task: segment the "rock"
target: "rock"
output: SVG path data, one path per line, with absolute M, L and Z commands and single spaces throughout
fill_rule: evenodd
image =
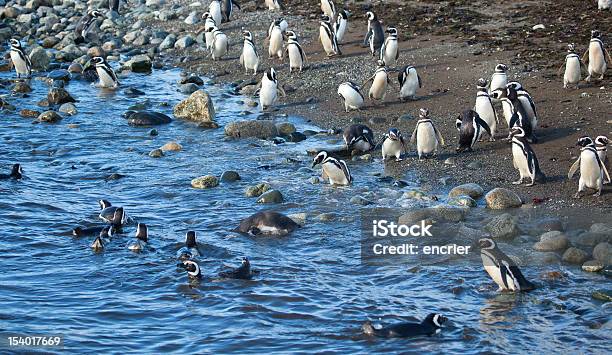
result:
M 500 239 L 509 240 L 521 234 L 521 231 L 518 226 L 517 218 L 507 213 L 505 213 L 500 215 L 492 217 L 484 229 L 490 233 L 492 238 L 496 239 Z
M 60 121 L 63 117 L 56 112 L 54 111 L 45 111 L 39 115 L 37 119 L 39 122 L 43 122 L 54 123 Z
M 350 200 L 349 202 L 355 205 L 359 205 L 364 206 L 372 204 L 372 202 L 361 196 L 353 196 Z
M 87 54 L 90 57 L 106 57 L 106 53 L 105 52 L 101 47 L 95 46 L 88 49 Z
M 293 132 L 288 136 L 288 140 L 291 142 L 296 143 L 300 142 L 306 139 L 307 138 L 303 133 L 297 132 Z
M 468 168 L 472 170 L 478 170 L 482 169 L 482 164 L 479 162 L 472 162 L 468 164 L 467 167 Z
M 574 239 L 575 244 L 585 246 L 593 247 L 598 244 L 602 242 L 608 242 L 612 241 L 612 237 L 606 234 L 596 233 L 591 231 L 587 231 L 582 233 Z
M 291 123 L 287 122 L 277 123 L 276 126 L 279 135 L 284 136 L 289 136 L 293 133 L 297 131 L 296 130 L 295 126 Z
M 18 113 L 23 117 L 38 117 L 40 114 L 40 112 L 33 110 L 27 109 L 23 109 Z
M 16 82 L 12 89 L 12 92 L 15 93 L 28 93 L 32 91 L 32 90 L 28 83 L 27 82 L 23 82 L 19 81 L 21 82 Z
M 83 72 L 83 68 L 81 64 L 77 63 L 71 63 L 67 70 L 69 73 L 73 73 L 80 74 Z M 68 74 L 68 79 L 70 76 L 70 74 Z
M 131 58 L 125 63 L 125 67 L 129 68 L 132 72 L 141 73 L 147 73 L 151 72 L 152 68 L 152 62 L 149 56 L 145 55 L 136 55 Z
M 35 47 L 31 52 L 29 56 L 31 61 L 32 69 L 42 71 L 46 70 L 49 66 L 51 59 L 44 48 L 40 47 Z
M 243 121 L 235 121 L 230 123 L 225 126 L 225 135 L 236 138 L 241 138 L 254 137 L 262 139 L 269 139 L 277 136 L 278 132 L 274 122 L 270 120 L 247 120 Z
M 182 146 L 178 143 L 174 141 L 170 141 L 170 142 L 165 143 L 160 149 L 165 152 L 168 151 L 174 151 L 174 152 L 183 150 L 182 149 Z
M 159 46 L 160 51 L 161 51 L 172 48 L 174 47 L 176 40 L 176 35 L 172 34 L 168 34 Z
M 561 220 L 557 218 L 550 218 L 539 221 L 536 226 L 537 229 L 542 232 L 555 231 L 563 231 L 563 224 Z
M 562 260 L 568 263 L 575 264 L 583 264 L 588 258 L 588 253 L 580 249 L 574 247 L 570 247 L 563 253 Z
M 193 11 L 189 13 L 189 15 L 185 18 L 184 23 L 185 23 L 189 25 L 193 25 L 199 22 L 199 18 L 197 12 L 195 11 Z
M 316 220 L 323 222 L 329 222 L 333 221 L 337 219 L 337 215 L 335 213 L 331 212 L 329 213 L 322 213 L 315 217 Z
M 202 123 L 206 123 L 216 125 L 215 121 L 215 112 L 212 100 L 208 94 L 203 90 L 197 90 L 184 100 L 182 101 L 174 107 L 174 116 L 178 118 L 191 120 Z
M 63 88 L 51 87 L 47 95 L 47 99 L 50 105 L 60 105 L 64 103 L 75 102 L 77 101 Z
M 540 237 L 540 241 L 534 244 L 533 248 L 538 251 L 562 251 L 566 249 L 569 244 L 569 240 L 567 236 L 561 232 L 557 231 L 552 231 L 542 234 Z
M 468 209 L 455 207 L 447 205 L 442 204 L 430 209 L 433 217 L 439 220 L 447 221 L 452 222 L 456 222 L 463 221 Z
M 444 162 L 445 165 L 456 165 L 456 159 L 452 157 L 448 157 L 450 158 L 447 158 Z
M 45 48 L 52 48 L 60 42 L 60 39 L 54 36 L 49 36 L 51 37 L 45 37 L 42 42 L 42 47 Z
M 590 260 L 585 262 L 582 266 L 582 270 L 588 272 L 598 272 L 604 269 L 605 265 L 601 262 L 597 260 Z
M 62 104 L 59 108 L 58 111 L 66 114 L 70 116 L 76 115 L 78 112 L 78 111 L 75 105 L 71 103 L 64 103 L 66 104 Z
M 215 187 L 219 185 L 219 181 L 216 176 L 211 175 L 207 175 L 205 176 L 199 177 L 192 180 L 191 183 L 192 187 L 200 189 L 204 189 L 211 188 Z
M 162 150 L 160 149 L 153 149 L 155 150 L 150 151 L 148 155 L 153 158 L 160 158 L 164 156 L 164 154 Z
M 307 218 L 307 214 L 305 213 L 297 213 L 293 214 L 290 214 L 286 216 L 288 217 L 294 221 L 294 222 L 303 227 L 306 223 Z
M 159 112 L 147 111 L 127 111 L 125 115 L 128 121 L 128 124 L 134 126 L 149 126 L 165 124 L 169 123 L 173 120 L 168 116 Z
M 224 171 L 221 176 L 220 179 L 221 181 L 226 182 L 233 182 L 241 179 L 240 175 L 235 171 Z
M 602 243 L 597 244 L 593 250 L 593 255 L 594 259 L 599 261 L 606 265 L 611 265 L 612 263 L 612 245 L 606 242 L 602 242 Z
M 153 137 L 158 136 L 159 134 L 159 133 L 156 129 L 152 129 L 149 131 L 149 135 Z
M 478 206 L 477 205 L 477 202 L 472 198 L 470 196 L 464 195 L 458 195 L 449 199 L 448 204 L 452 206 L 474 207 Z
M 199 89 L 198 85 L 197 85 L 193 83 L 188 83 L 180 85 L 179 90 L 182 94 L 186 94 L 187 95 L 191 94 Z
M 56 59 L 61 59 L 67 62 L 71 62 L 80 57 L 84 54 L 83 53 L 76 45 L 72 44 L 70 44 L 62 49 L 59 53 L 56 54 Z
M 268 204 L 279 203 L 283 202 L 283 196 L 281 192 L 277 190 L 271 190 L 262 194 L 257 201 L 257 203 Z
M 541 265 L 556 264 L 560 262 L 560 259 L 557 253 L 553 252 L 539 252 L 534 254 L 534 263 L 538 265 Z
M 468 183 L 466 184 L 460 185 L 453 188 L 449 193 L 449 197 L 454 197 L 464 195 L 471 197 L 473 199 L 477 199 L 481 197 L 484 193 L 484 189 L 477 184 L 473 183 Z
M 71 77 L 70 72 L 67 70 L 62 69 L 58 69 L 52 71 L 48 73 L 47 78 L 53 80 L 58 80 L 69 81 Z
M 605 302 L 611 302 L 612 300 L 612 292 L 604 290 L 596 290 L 598 291 L 593 291 L 591 295 L 593 297 L 592 298 Z
M 180 38 L 175 42 L 174 47 L 174 48 L 179 49 L 184 49 L 191 46 L 195 43 L 195 39 L 190 35 L 187 35 Z
M 488 207 L 492 209 L 503 209 L 520 207 L 522 204 L 520 197 L 514 192 L 510 190 L 503 188 L 495 188 L 487 193 L 485 197 L 486 202 Z
M 266 183 L 261 183 L 254 186 L 252 186 L 248 187 L 245 191 L 245 196 L 248 197 L 258 197 L 264 193 L 265 192 L 271 189 L 270 185 Z
M 184 84 L 191 83 L 200 86 L 204 84 L 203 78 L 202 80 L 199 76 L 193 74 L 182 78 L 179 80 L 179 84 Z

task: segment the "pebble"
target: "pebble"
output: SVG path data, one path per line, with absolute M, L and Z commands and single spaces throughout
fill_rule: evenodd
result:
M 195 188 L 202 189 L 212 188 L 218 186 L 219 182 L 218 178 L 212 175 L 207 175 L 200 177 L 196 178 L 191 181 L 191 186 Z
M 364 206 L 372 204 L 372 202 L 365 198 L 361 196 L 353 196 L 350 200 L 349 202 L 355 205 L 359 205 Z

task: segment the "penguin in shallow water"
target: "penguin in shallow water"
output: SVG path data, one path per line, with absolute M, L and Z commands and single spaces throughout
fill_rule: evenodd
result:
M 280 59 L 282 59 L 283 53 L 283 31 L 281 27 L 281 20 L 275 20 L 271 26 L 268 37 L 269 42 L 269 46 L 268 50 L 269 58 L 276 56 Z
M 253 75 L 257 74 L 259 63 L 259 56 L 257 52 L 251 32 L 246 30 L 242 32 L 244 39 L 243 49 L 242 53 L 240 57 L 240 61 L 241 65 L 245 68 L 245 74 L 248 74 L 248 70 L 253 70 Z
M 568 88 L 570 85 L 574 85 L 577 90 L 579 88 L 578 84 L 581 79 L 582 71 L 584 64 L 581 59 L 579 55 L 576 53 L 574 44 L 569 44 L 564 64 L 560 67 L 558 72 L 559 74 L 564 71 L 563 81 L 564 85 L 564 88 Z
M 138 223 L 137 228 L 135 235 L 136 240 L 128 245 L 128 249 L 132 251 L 138 252 L 143 250 L 146 248 L 148 241 L 148 227 L 143 223 Z
M 343 138 L 346 146 L 349 151 L 354 150 L 358 152 L 367 152 L 371 150 L 375 147 L 374 138 L 372 129 L 365 125 L 361 124 L 352 124 L 344 130 L 343 134 Z
M 0 180 L 13 179 L 14 179 L 18 180 L 22 178 L 22 174 L 23 172 L 20 164 L 17 163 L 12 166 L 11 173 L 7 174 L 0 174 Z
M 346 163 L 344 160 L 339 160 L 331 156 L 325 151 L 321 151 L 314 157 L 311 168 L 321 164 L 322 170 L 322 175 L 324 179 L 328 179 L 331 185 L 348 185 L 352 183 L 353 179 Z
M 363 88 L 368 82 L 372 82 L 371 86 L 369 90 L 368 96 L 370 100 L 383 101 L 386 95 L 387 87 L 390 81 L 389 78 L 385 62 L 382 60 L 378 60 L 377 64 L 377 68 L 374 74 L 362 84 Z
M 239 9 L 240 9 L 240 4 L 235 0 L 222 0 L 221 5 L 222 18 L 222 22 L 228 22 L 231 20 L 231 16 L 233 12 L 233 8 L 235 7 Z
M 290 218 L 280 213 L 272 211 L 261 211 L 263 212 L 258 212 L 242 220 L 236 230 L 238 232 L 255 236 L 259 235 L 268 236 L 283 236 L 291 233 L 301 227 L 297 223 Z
M 284 89 L 279 85 L 277 75 L 275 69 L 271 68 L 265 72 L 262 78 L 261 82 L 261 86 L 259 90 L 259 99 L 262 110 L 266 110 L 273 106 L 276 102 L 278 97 L 278 93 L 284 96 L 286 96 Z
M 487 80 L 483 78 L 480 78 L 477 83 L 477 90 L 476 101 L 474 107 L 474 111 L 476 111 L 482 120 L 486 122 L 489 126 L 491 132 L 490 141 L 495 141 L 495 137 L 497 125 L 499 121 L 495 110 L 493 106 L 491 98 L 487 90 Z
M 223 17 L 221 9 L 221 4 L 220 0 L 211 0 L 210 4 L 209 5 L 208 12 L 215 22 L 215 23 L 218 27 L 223 21 Z
M 518 170 L 520 175 L 519 180 L 512 183 L 516 185 L 522 184 L 525 178 L 529 178 L 531 181 L 528 186 L 533 186 L 537 180 L 538 183 L 545 183 L 546 178 L 540 169 L 537 157 L 526 138 L 524 129 L 520 127 L 513 127 L 510 132 L 512 146 L 513 162 L 514 167 Z
M 387 134 L 385 134 L 382 144 L 382 153 L 383 161 L 387 159 L 387 157 L 395 156 L 396 161 L 402 161 L 401 157 L 402 153 L 406 151 L 406 146 L 405 141 L 400 131 L 396 128 L 391 128 Z
M 202 255 L 199 248 L 196 237 L 196 231 L 187 231 L 185 239 L 185 245 L 178 250 L 177 254 L 179 260 L 188 260 Z
M 364 45 L 369 45 L 372 56 L 376 56 L 379 51 L 383 45 L 385 40 L 383 27 L 379 20 L 374 12 L 369 11 L 365 14 L 368 19 L 368 26 L 366 35 L 364 41 Z
M 119 82 L 115 73 L 111 66 L 107 63 L 105 59 L 101 57 L 94 57 L 88 62 L 87 66 L 94 65 L 96 69 L 99 79 L 98 87 L 105 88 L 116 88 L 119 86 Z
M 211 56 L 214 62 L 215 61 L 220 59 L 228 53 L 229 47 L 229 42 L 227 36 L 220 30 L 216 26 L 207 30 L 212 33 L 212 44 L 210 50 Z
M 507 73 L 508 67 L 504 64 L 497 64 L 494 72 L 491 77 L 489 89 L 490 96 L 492 92 L 499 89 L 505 89 L 507 84 Z
M 106 222 L 109 222 L 113 217 L 116 211 L 119 207 L 111 205 L 113 204 L 107 200 L 103 199 L 98 201 L 98 203 L 100 207 L 100 212 L 99 217 Z
M 342 10 L 338 13 L 334 26 L 334 31 L 337 43 L 341 43 L 343 39 L 347 29 L 348 25 L 348 18 L 349 14 L 346 10 Z
M 399 57 L 398 38 L 398 30 L 394 27 L 388 27 L 386 31 L 385 31 L 388 35 L 384 42 L 380 52 L 380 59 L 384 61 L 388 65 L 395 66 Z
M 75 43 L 78 44 L 85 42 L 89 34 L 94 27 L 98 19 L 102 17 L 102 13 L 97 10 L 90 10 L 80 19 L 75 28 Z
M 603 80 L 608 66 L 612 61 L 609 54 L 602 41 L 600 32 L 594 29 L 591 33 L 591 39 L 587 50 L 582 57 L 582 62 L 588 62 L 588 75 L 585 81 L 590 82 L 592 77 L 598 77 L 598 80 Z
M 30 59 L 26 53 L 24 48 L 19 40 L 12 38 L 10 41 L 10 57 L 16 72 L 18 78 L 24 77 L 29 78 L 31 75 L 31 63 Z
M 429 117 L 429 111 L 424 108 L 420 110 L 419 119 L 413 132 L 409 143 L 416 145 L 417 152 L 419 159 L 426 157 L 430 154 L 437 154 L 438 145 L 445 145 L 444 140 L 440 132 L 438 131 L 433 122 Z
M 365 334 L 369 336 L 373 336 L 389 338 L 394 337 L 403 337 L 432 336 L 439 332 L 443 325 L 447 320 L 447 318 L 438 313 L 431 313 L 420 323 L 405 322 L 385 327 L 377 328 L 369 321 L 367 321 L 363 324 L 362 329 Z
M 219 277 L 227 279 L 236 279 L 251 280 L 256 272 L 251 271 L 251 266 L 249 261 L 247 257 L 243 257 L 242 260 L 241 265 L 237 268 L 232 269 L 227 271 L 220 272 Z
M 599 157 L 595 144 L 591 138 L 585 136 L 578 140 L 577 145 L 582 147 L 580 155 L 576 161 L 571 167 L 568 173 L 568 179 L 572 179 L 573 175 L 580 169 L 579 187 L 577 192 L 574 197 L 578 198 L 582 197 L 582 194 L 587 188 L 596 190 L 595 196 L 600 196 L 603 188 L 603 184 L 610 182 L 610 176 L 604 164 Z
M 202 16 L 202 18 L 204 21 L 204 31 L 205 35 L 206 49 L 209 50 L 211 49 L 213 44 L 214 38 L 213 30 L 217 25 L 212 17 L 209 12 L 205 12 Z
M 182 267 L 186 270 L 189 278 L 191 279 L 198 280 L 202 278 L 202 275 L 201 270 L 197 262 L 196 262 L 192 260 L 184 260 L 182 263 Z
M 319 39 L 328 57 L 339 55 L 343 55 L 342 54 L 335 35 L 333 26 L 329 17 L 327 16 L 322 16 L 322 19 L 320 23 L 319 34 Z
M 609 143 L 610 145 L 610 141 L 605 135 L 601 135 L 596 137 L 594 142 L 596 147 L 596 150 L 600 159 L 603 163 L 606 168 L 610 167 L 609 166 L 609 160 L 607 156 L 607 147 Z
M 409 65 L 404 67 L 402 71 L 399 72 L 398 76 L 398 80 L 400 87 L 399 100 L 404 101 L 410 99 L 412 100 L 416 98 L 416 93 L 417 89 L 422 87 L 421 77 L 419 76 L 415 67 Z
M 460 132 L 459 143 L 459 147 L 456 149 L 458 152 L 471 151 L 476 142 L 480 140 L 484 133 L 492 134 L 487 123 L 483 120 L 480 117 L 474 110 L 465 110 L 456 120 L 456 127 Z
M 488 238 L 483 238 L 479 240 L 481 252 L 481 257 L 485 270 L 498 286 L 500 291 L 510 291 L 519 292 L 532 290 L 536 287 L 525 278 L 515 262 L 500 250 L 492 239 Z
M 112 235 L 112 227 L 110 226 L 105 226 L 100 231 L 93 243 L 91 244 L 91 248 L 96 252 L 100 252 L 104 250 L 106 244 L 105 240 L 111 237 Z
M 338 94 L 341 98 L 344 104 L 345 110 L 347 113 L 351 110 L 359 110 L 363 107 L 364 101 L 363 95 L 360 91 L 360 87 L 354 82 L 349 81 L 343 83 L 339 85 L 338 90 Z
M 320 3 L 320 7 L 323 14 L 327 16 L 331 19 L 335 18 L 336 10 L 333 0 L 321 0 Z
M 299 70 L 301 73 L 306 61 L 306 55 L 298 41 L 297 36 L 294 31 L 287 31 L 286 34 L 287 40 L 287 44 L 284 53 L 286 53 L 289 59 L 289 65 L 290 73 L 295 69 Z
M 82 237 L 87 236 L 100 235 L 104 231 L 105 233 L 104 238 L 111 238 L 116 231 L 113 225 L 108 226 L 104 226 L 84 227 L 76 226 L 72 231 L 72 235 L 76 237 Z

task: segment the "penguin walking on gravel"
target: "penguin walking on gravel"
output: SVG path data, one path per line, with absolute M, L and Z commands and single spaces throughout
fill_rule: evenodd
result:
M 582 62 L 588 62 L 588 75 L 585 81 L 590 82 L 593 77 L 598 77 L 598 80 L 603 80 L 608 66 L 612 61 L 609 53 L 605 47 L 598 30 L 593 30 L 592 33 L 588 49 L 584 54 L 582 58 Z
M 374 74 L 363 83 L 362 86 L 363 88 L 368 82 L 372 82 L 368 95 L 369 99 L 376 102 L 380 101 L 384 101 L 386 95 L 387 87 L 390 82 L 385 62 L 382 60 L 378 60 L 377 64 L 377 68 Z
M 283 30 L 281 27 L 281 20 L 275 20 L 271 26 L 268 39 L 269 41 L 269 46 L 268 50 L 269 58 L 276 56 L 280 59 L 282 59 L 283 53 Z
M 204 21 L 204 29 L 205 35 L 206 49 L 209 50 L 211 49 L 213 44 L 214 38 L 213 30 L 217 25 L 212 17 L 209 12 L 205 12 L 202 16 L 202 18 Z
M 402 161 L 401 156 L 406 150 L 406 144 L 404 139 L 400 131 L 396 128 L 391 128 L 388 133 L 384 136 L 382 144 L 382 155 L 383 161 L 386 161 L 387 157 L 395 157 L 397 162 Z
M 537 138 L 534 133 L 534 127 L 535 125 L 526 111 L 525 106 L 520 100 L 517 92 L 511 85 L 505 89 L 498 89 L 493 92 L 491 96 L 501 101 L 504 117 L 508 124 L 508 128 L 510 129 L 516 126 L 523 128 L 527 138 L 531 143 L 537 143 Z
M 479 240 L 479 244 L 481 251 L 481 257 L 483 264 L 485 270 L 498 286 L 500 291 L 509 291 L 518 292 L 529 291 L 535 289 L 535 285 L 526 279 L 514 261 L 501 251 L 493 240 L 489 238 L 483 238 Z
M 306 56 L 304 51 L 298 41 L 296 33 L 293 31 L 286 31 L 287 42 L 286 47 L 284 53 L 286 53 L 289 59 L 289 65 L 290 73 L 292 73 L 294 69 L 299 70 L 301 73 L 306 61 Z
M 494 72 L 491 77 L 489 91 L 490 96 L 492 92 L 499 89 L 505 89 L 507 84 L 507 73 L 508 67 L 504 64 L 497 64 Z
M 337 43 L 341 43 L 348 27 L 348 20 L 349 14 L 346 10 L 342 10 L 338 13 L 334 26 L 334 31 Z
M 103 57 L 93 57 L 87 65 L 93 65 L 95 68 L 98 75 L 99 81 L 97 86 L 103 88 L 107 88 L 112 89 L 117 88 L 120 84 L 118 80 L 115 72 L 112 68 Z
M 380 60 L 383 60 L 387 65 L 395 67 L 397 63 L 399 57 L 398 34 L 398 30 L 394 27 L 388 27 L 386 31 L 388 35 L 384 42 L 380 52 Z
M 341 51 L 338 44 L 334 31 L 333 27 L 328 16 L 323 16 L 320 23 L 319 32 L 319 39 L 328 57 L 330 57 L 338 55 L 342 55 Z
M 16 72 L 18 78 L 24 77 L 29 78 L 31 75 L 32 67 L 30 59 L 26 53 L 24 48 L 21 43 L 18 39 L 12 38 L 10 41 L 10 57 Z
M 596 190 L 595 196 L 600 196 L 603 189 L 603 184 L 610 182 L 610 176 L 604 164 L 601 160 L 598 153 L 594 141 L 589 137 L 583 137 L 578 140 L 577 145 L 582 147 L 580 155 L 576 161 L 571 167 L 568 173 L 568 179 L 572 179 L 573 175 L 580 169 L 579 187 L 577 192 L 574 197 L 578 198 L 582 197 L 582 194 L 587 188 Z
M 273 67 L 269 69 L 269 70 L 265 72 L 262 78 L 261 82 L 261 86 L 259 90 L 259 99 L 262 110 L 266 110 L 274 105 L 277 101 L 278 93 L 280 93 L 284 96 L 286 96 L 285 92 L 278 82 L 277 74 Z
M 376 55 L 382 47 L 385 40 L 383 27 L 379 20 L 374 12 L 369 11 L 365 14 L 368 20 L 368 26 L 366 35 L 364 41 L 364 45 L 368 45 L 370 49 L 372 56 L 376 56 Z
M 347 113 L 351 110 L 360 110 L 363 106 L 365 100 L 363 95 L 360 90 L 360 87 L 354 82 L 349 81 L 343 83 L 339 85 L 338 90 L 338 94 L 341 98 L 344 104 L 345 110 Z
M 518 170 L 520 175 L 519 180 L 512 183 L 516 185 L 522 184 L 526 178 L 530 179 L 530 183 L 526 186 L 533 186 L 537 180 L 538 183 L 545 183 L 546 177 L 540 169 L 537 157 L 526 138 L 524 129 L 520 127 L 513 127 L 510 132 L 512 147 L 513 163 L 514 167 Z
M 399 72 L 398 77 L 398 81 L 400 86 L 399 97 L 400 101 L 412 100 L 416 99 L 416 90 L 422 87 L 422 82 L 420 76 L 419 76 L 415 67 L 409 65 L 404 67 L 402 71 Z
M 248 70 L 253 70 L 253 75 L 257 75 L 257 72 L 259 64 L 259 56 L 257 52 L 251 32 L 246 30 L 242 32 L 244 39 L 243 49 L 242 53 L 240 57 L 240 61 L 241 65 L 245 68 L 245 74 L 248 74 Z
M 216 26 L 220 26 L 220 25 L 223 21 L 223 16 L 221 8 L 221 1 L 219 0 L 211 0 L 210 4 L 209 5 L 208 12 L 215 22 Z
M 361 124 L 353 124 L 346 128 L 343 133 L 343 138 L 346 146 L 349 151 L 353 150 L 359 153 L 367 152 L 371 150 L 375 147 L 374 138 L 372 129 L 365 125 Z
M 235 7 L 239 9 L 240 9 L 240 4 L 235 0 L 222 0 L 221 2 L 222 22 L 228 22 L 231 20 L 231 16 Z
M 487 80 L 483 78 L 480 78 L 477 83 L 477 90 L 476 101 L 474 107 L 474 111 L 476 111 L 482 120 L 486 122 L 489 127 L 491 132 L 490 141 L 495 141 L 495 137 L 497 125 L 499 121 L 490 96 L 487 90 Z
M 416 145 L 417 152 L 419 159 L 426 157 L 430 154 L 437 154 L 438 145 L 444 145 L 445 143 L 441 133 L 438 131 L 433 122 L 429 117 L 429 110 L 422 108 L 419 114 L 419 119 L 413 132 L 410 141 L 411 144 Z
M 8 174 L 0 174 L 0 180 L 2 180 L 13 179 L 18 180 L 22 178 L 22 173 L 23 173 L 21 165 L 17 163 L 13 165 L 10 173 Z
M 318 165 L 321 165 L 323 178 L 329 180 L 330 185 L 350 185 L 353 180 L 345 160 L 339 160 L 331 156 L 325 151 L 321 151 L 314 157 L 312 164 L 312 168 Z
M 322 13 L 331 19 L 335 19 L 336 9 L 333 0 L 321 0 L 320 2 L 320 6 Z
M 421 323 L 405 322 L 385 327 L 376 328 L 370 321 L 366 321 L 362 326 L 363 333 L 369 336 L 374 336 L 388 338 L 398 337 L 402 338 L 424 336 L 432 336 L 438 333 L 441 329 L 443 325 L 448 319 L 440 314 L 434 313 L 430 313 Z
M 98 19 L 102 17 L 102 13 L 97 10 L 90 10 L 80 19 L 75 28 L 75 43 L 78 44 L 85 42 L 91 32 L 95 26 Z
M 559 69 L 558 73 L 564 72 L 563 79 L 564 88 L 568 88 L 571 84 L 577 89 L 579 88 L 578 84 L 581 79 L 582 69 L 584 68 L 584 64 L 581 59 L 579 55 L 575 51 L 574 44 L 568 44 L 568 53 L 565 58 L 565 63 Z
M 460 133 L 459 142 L 459 146 L 456 150 L 459 152 L 472 151 L 475 143 L 481 139 L 484 133 L 488 133 L 491 137 L 491 131 L 487 123 L 481 119 L 477 112 L 473 110 L 465 110 L 456 120 L 456 126 Z
M 211 56 L 214 62 L 215 61 L 219 60 L 228 53 L 229 47 L 229 43 L 227 35 L 220 30 L 216 26 L 207 30 L 212 33 L 213 38 L 212 43 L 210 50 Z

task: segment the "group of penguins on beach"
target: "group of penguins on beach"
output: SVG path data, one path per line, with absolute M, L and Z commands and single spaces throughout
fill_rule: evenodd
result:
M 537 157 L 531 145 L 538 142 L 535 133 L 538 123 L 536 107 L 530 94 L 517 81 L 508 81 L 507 65 L 498 64 L 490 80 L 478 79 L 475 107 L 460 114 L 455 121 L 459 133 L 459 152 L 471 151 L 477 142 L 487 136 L 494 141 L 498 129 L 499 117 L 493 103 L 500 101 L 512 145 L 513 162 L 521 178 L 514 184 L 544 182 L 545 176 L 540 169 Z M 384 100 L 389 80 L 387 65 L 396 65 L 399 56 L 398 31 L 393 27 L 384 28 L 374 12 L 367 11 L 368 29 L 364 41 L 377 61 L 376 71 L 365 83 L 372 82 L 368 95 L 369 99 L 376 101 Z M 128 245 L 128 249 L 135 252 L 143 252 L 150 248 L 148 226 L 128 218 L 125 208 L 111 205 L 107 200 L 100 200 L 99 217 L 105 224 L 72 229 L 72 234 L 77 237 L 96 236 L 91 248 L 96 251 L 103 251 L 106 244 L 131 224 L 136 224 L 134 239 Z M 597 195 L 601 194 L 603 184 L 611 181 L 606 167 L 608 138 L 602 135 L 593 139 L 586 136 L 579 139 L 577 144 L 581 147 L 580 156 L 567 174 L 570 179 L 579 170 L 580 176 L 577 198 L 587 189 L 595 189 Z M 576 52 L 573 44 L 569 45 L 564 67 L 564 87 L 576 86 L 581 81 L 583 66 L 588 61 L 586 81 L 603 79 L 608 65 L 612 62 L 598 31 L 592 31 L 592 37 L 585 55 L 581 58 Z M 479 242 L 484 268 L 501 290 L 515 292 L 532 290 L 536 287 L 525 278 L 514 262 L 500 250 L 491 238 L 482 238 Z M 407 143 L 398 129 L 392 127 L 379 144 L 375 143 L 373 130 L 365 125 L 355 124 L 344 129 L 343 138 L 347 149 L 358 154 L 371 151 L 380 145 L 384 161 L 391 157 L 399 161 L 407 150 Z M 234 0 L 212 0 L 207 11 L 203 16 L 206 46 L 213 60 L 220 60 L 228 52 L 229 40 L 218 26 L 229 21 L 234 7 L 241 6 Z M 306 56 L 295 31 L 289 30 L 287 21 L 279 19 L 273 22 L 268 31 L 269 57 L 289 58 L 289 71 L 301 71 L 305 68 Z M 318 38 L 329 57 L 342 55 L 340 46 L 348 28 L 349 11 L 343 10 L 337 11 L 332 0 L 321 0 L 322 19 Z M 302 226 L 279 212 L 262 211 L 243 219 L 234 231 L 252 236 L 288 235 Z M 448 319 L 438 313 L 431 313 L 420 323 L 402 323 L 380 328 L 367 321 L 362 328 L 366 334 L 385 337 L 399 337 L 436 334 Z M 439 146 L 445 144 L 427 109 L 422 108 L 409 142 L 415 145 L 419 159 L 435 155 Z M 312 167 L 321 165 L 323 176 L 333 185 L 350 185 L 353 178 L 345 161 L 336 158 L 326 151 L 319 151 L 312 161 Z M 177 260 L 190 279 L 201 279 L 203 275 L 197 260 L 202 254 L 194 231 L 187 231 L 184 246 L 177 251 Z M 260 83 L 259 94 L 260 105 L 265 111 L 276 103 L 278 93 L 284 94 L 275 69 L 271 68 L 264 73 Z M 408 65 L 399 72 L 400 99 L 414 99 L 422 83 L 415 67 Z M 346 111 L 362 109 L 365 100 L 359 85 L 350 81 L 339 84 L 338 91 Z M 260 60 L 251 31 L 243 30 L 244 43 L 240 63 L 247 73 L 257 74 Z M 10 57 L 18 77 L 30 78 L 31 74 L 31 63 L 20 41 L 14 38 L 10 40 Z M 87 64 L 97 72 L 100 88 L 116 88 L 120 85 L 112 66 L 102 57 L 95 57 Z M 86 41 L 97 20 L 103 16 L 100 10 L 89 10 L 76 27 L 77 42 Z M 237 268 L 219 273 L 219 278 L 250 279 L 259 272 L 252 269 L 249 260 L 245 257 Z M 0 174 L 0 180 L 21 180 L 23 172 L 20 164 L 15 164 L 9 174 Z M 264 0 L 269 10 L 278 10 L 284 8 L 280 0 Z M 109 1 L 111 8 L 118 7 L 119 1 Z

